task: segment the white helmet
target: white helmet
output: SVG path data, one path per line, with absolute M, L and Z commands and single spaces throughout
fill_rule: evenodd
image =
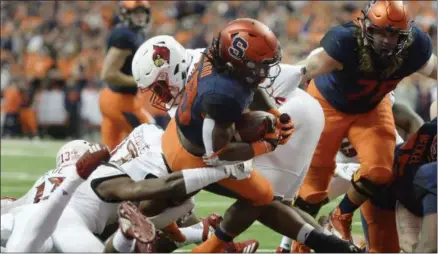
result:
M 56 168 L 59 169 L 68 166 L 73 165 L 78 161 L 80 157 L 88 151 L 91 145 L 92 144 L 84 140 L 75 140 L 67 143 L 61 147 L 57 154 L 56 159 Z
M 163 110 L 168 110 L 175 104 L 182 93 L 185 85 L 189 64 L 187 54 L 185 48 L 172 37 L 165 35 L 153 37 L 142 44 L 136 52 L 133 58 L 132 65 L 132 72 L 137 84 L 138 88 L 143 92 L 148 90 L 152 90 L 153 94 L 151 98 L 151 103 L 153 106 Z

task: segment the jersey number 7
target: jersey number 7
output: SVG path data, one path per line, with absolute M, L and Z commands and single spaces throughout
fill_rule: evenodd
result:
M 34 202 L 32 203 L 38 203 L 42 200 L 45 200 L 49 198 L 50 194 L 54 192 L 61 184 L 65 178 L 66 177 L 52 177 L 45 181 L 37 187 L 36 186 L 37 189 L 36 194 L 34 198 Z M 43 196 L 44 192 L 45 194 L 45 189 L 46 181 L 49 181 L 53 186 L 49 193 L 46 194 L 48 195 Z

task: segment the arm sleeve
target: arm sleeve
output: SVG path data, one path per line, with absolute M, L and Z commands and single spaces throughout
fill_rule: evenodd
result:
M 355 38 L 351 30 L 348 29 L 341 26 L 337 26 L 329 30 L 323 37 L 320 42 L 321 47 L 325 50 L 328 55 L 339 62 L 344 65 L 348 63 L 351 58 L 350 54 L 354 51 L 356 43 Z
M 239 104 L 235 99 L 219 94 L 209 94 L 204 97 L 202 102 L 203 112 L 218 123 L 235 122 L 240 119 L 243 108 Z

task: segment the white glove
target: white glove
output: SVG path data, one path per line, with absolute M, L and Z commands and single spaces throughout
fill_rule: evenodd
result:
M 217 155 L 213 155 L 212 157 L 205 155 L 201 158 L 203 158 L 203 160 L 207 165 L 217 167 L 223 166 L 223 162 L 221 161 Z
M 204 155 L 202 158 L 205 163 L 210 166 L 217 167 L 229 166 L 236 165 L 240 163 L 243 163 L 243 161 L 230 161 L 220 160 L 218 155 L 208 156 L 209 155 Z
M 240 180 L 246 179 L 249 178 L 250 175 L 252 170 L 253 159 L 247 161 L 231 165 L 225 165 L 225 169 L 231 179 Z

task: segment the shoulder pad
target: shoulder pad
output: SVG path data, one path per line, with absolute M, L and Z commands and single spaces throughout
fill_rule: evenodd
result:
M 343 64 L 349 63 L 351 60 L 351 56 L 357 47 L 357 43 L 356 38 L 354 34 L 354 30 L 344 26 L 337 26 L 332 28 L 325 34 L 320 43 L 321 47 L 323 47 L 326 52 L 330 56 L 334 59 Z
M 108 48 L 113 47 L 115 47 L 121 49 L 131 49 L 135 48 L 135 35 L 132 31 L 125 27 L 117 27 L 111 31 L 108 42 Z

